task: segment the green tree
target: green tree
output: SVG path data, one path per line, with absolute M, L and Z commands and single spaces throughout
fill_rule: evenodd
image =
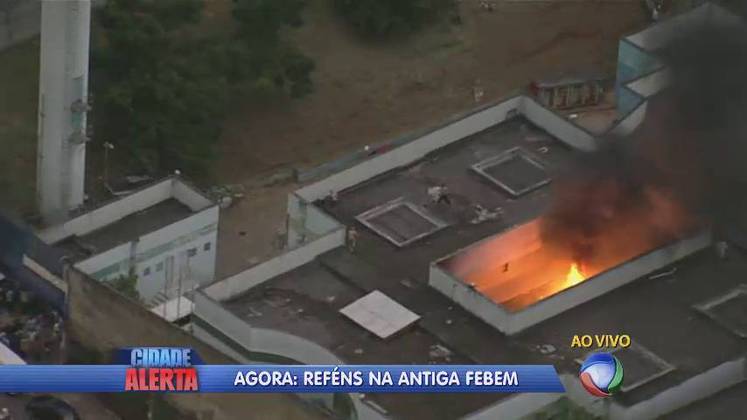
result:
M 245 86 L 257 93 L 272 95 L 280 93 L 296 97 L 304 96 L 312 91 L 311 73 L 315 70 L 313 61 L 302 54 L 283 37 L 280 29 L 286 26 L 295 27 L 302 25 L 301 12 L 306 4 L 306 0 L 234 0 L 233 16 L 237 24 L 237 35 L 233 53 L 227 56 L 234 58 L 229 73 L 236 79 L 250 81 Z
M 214 154 L 214 146 L 220 135 L 222 123 L 233 95 L 264 84 L 271 87 L 269 94 L 286 93 L 297 97 L 310 91 L 313 63 L 282 40 L 280 32 L 283 25 L 300 24 L 300 7 L 304 4 L 296 0 L 261 1 L 235 0 L 233 14 L 237 30 L 219 33 L 201 30 L 198 25 L 203 13 L 203 0 L 108 0 L 97 13 L 97 24 L 94 28 L 92 87 L 95 99 L 93 117 L 96 138 L 113 142 L 125 150 L 146 170 L 164 172 L 179 169 L 198 175 L 204 174 Z
M 141 301 L 141 297 L 137 289 L 137 284 L 138 278 L 136 274 L 132 273 L 128 275 L 122 275 L 114 279 L 109 282 L 110 286 L 116 290 L 120 293 L 133 299 L 137 301 Z
M 121 145 L 147 169 L 168 171 L 179 168 L 194 171 L 204 170 L 203 164 L 212 156 L 212 146 L 219 134 L 221 120 L 227 100 L 228 87 L 225 78 L 210 67 L 210 40 L 199 38 L 186 29 L 200 20 L 203 2 L 196 0 L 109 0 L 99 12 L 93 56 L 94 123 L 96 136 Z
M 335 0 L 335 6 L 338 11 L 353 27 L 356 31 L 365 36 L 380 37 L 386 37 L 405 34 L 419 30 L 428 22 L 451 8 L 455 7 L 454 0 Z

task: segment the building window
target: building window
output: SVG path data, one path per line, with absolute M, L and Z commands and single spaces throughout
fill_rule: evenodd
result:
M 146 267 L 143 271 L 143 276 L 147 276 L 150 275 L 151 271 L 150 267 Z
M 197 250 L 196 248 L 192 248 L 188 250 L 187 254 L 189 258 L 196 256 L 197 252 Z
M 208 243 L 205 243 L 203 248 L 205 252 L 206 251 L 210 251 L 211 249 L 211 244 L 212 246 L 211 242 L 206 242 Z
M 164 266 L 164 262 L 158 262 L 156 266 L 156 271 L 159 272 L 163 270 Z

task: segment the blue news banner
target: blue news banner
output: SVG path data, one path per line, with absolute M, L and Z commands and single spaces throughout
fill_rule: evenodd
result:
M 559 393 L 565 391 L 554 367 L 549 365 L 354 365 L 328 366 L 300 365 L 195 365 L 185 368 L 136 367 L 129 365 L 1 365 L 0 370 L 0 392 L 69 392 L 78 393 L 138 391 L 161 392 L 246 393 L 337 393 L 341 392 L 378 393 Z

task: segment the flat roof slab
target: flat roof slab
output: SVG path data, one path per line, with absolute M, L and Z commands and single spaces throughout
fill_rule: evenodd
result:
M 736 335 L 742 338 L 747 338 L 747 286 L 740 286 L 723 295 L 702 304 L 696 305 L 696 308 Z
M 116 221 L 102 228 L 81 236 L 74 236 L 66 239 L 56 245 L 67 252 L 74 259 L 82 259 L 113 248 L 124 243 L 129 242 L 142 236 L 184 219 L 194 214 L 190 208 L 172 197 L 155 205 Z
M 661 420 L 692 420 L 715 419 L 721 419 L 725 420 L 737 418 L 747 412 L 747 380 L 739 384 L 731 387 L 703 400 L 687 406 L 661 418 Z
M 628 333 L 634 342 L 649 350 L 674 369 L 639 386 L 614 396 L 615 401 L 626 406 L 636 404 L 726 361 L 742 357 L 747 351 L 746 342 L 694 308 L 696 304 L 715 298 L 747 283 L 747 256 L 735 247 L 728 261 L 719 260 L 709 248 L 661 270 L 663 274 L 677 268 L 673 274 L 647 279 L 652 273 L 596 299 L 578 306 L 509 338 L 423 284 L 423 279 L 408 278 L 387 260 L 379 260 L 362 246 L 354 255 L 341 248 L 326 253 L 317 260 L 269 281 L 226 303 L 227 307 L 251 325 L 278 329 L 304 337 L 326 347 L 349 363 L 372 364 L 426 364 L 432 361 L 429 355 L 434 345 L 441 345 L 453 352 L 448 363 L 521 364 L 554 364 L 561 373 L 578 373 L 576 359 L 583 358 L 588 351 L 569 347 L 574 334 Z M 507 395 L 376 395 L 367 396 L 386 409 L 391 416 L 399 418 L 430 418 L 437 412 L 443 419 L 455 419 L 497 402 Z M 338 311 L 377 288 L 422 317 L 417 324 L 386 340 L 382 340 L 350 321 Z M 629 360 L 625 366 L 629 378 L 647 378 L 656 370 Z M 547 355 L 539 349 L 549 344 L 555 349 Z
M 347 190 L 338 192 L 338 202 L 330 203 L 323 200 L 316 203 L 343 224 L 350 226 L 358 223 L 357 216 L 373 208 L 397 199 L 412 203 L 449 225 L 401 249 L 369 229 L 360 229 L 359 250 L 390 264 L 397 272 L 413 279 L 427 278 L 428 267 L 431 262 L 482 239 L 540 215 L 550 203 L 550 188 L 546 186 L 536 189 L 516 198 L 472 170 L 471 166 L 519 146 L 541 158 L 549 177 L 564 169 L 575 153 L 566 145 L 520 116 L 505 122 L 434 152 L 412 165 L 389 172 Z M 427 188 L 444 183 L 450 192 L 451 205 L 431 203 Z M 502 217 L 478 224 L 469 223 L 476 218 L 474 204 L 479 204 L 487 209 L 502 208 Z
M 415 324 L 384 340 L 356 324 L 339 311 L 367 294 L 348 280 L 315 261 L 274 278 L 223 304 L 228 309 L 252 326 L 278 329 L 305 338 L 326 348 L 350 364 L 427 364 L 436 363 L 471 364 L 475 361 L 461 351 Z M 433 418 L 433 413 L 439 413 L 439 419 L 457 419 L 511 395 L 505 394 L 370 394 L 366 397 L 385 409 L 393 418 Z M 434 349 L 447 348 L 451 354 L 434 356 Z M 424 289 L 436 296 L 435 292 Z

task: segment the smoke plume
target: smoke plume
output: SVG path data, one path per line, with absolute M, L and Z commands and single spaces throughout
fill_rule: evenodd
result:
M 671 86 L 649 101 L 645 121 L 632 135 L 622 138 L 605 138 L 600 150 L 585 155 L 554 183 L 554 202 L 543 222 L 543 241 L 568 251 L 570 259 L 595 265 L 608 258 L 633 257 L 651 248 L 676 239 L 703 225 L 724 226 L 746 211 L 747 183 L 747 30 L 743 27 L 703 26 L 677 36 L 660 55 L 671 70 Z

